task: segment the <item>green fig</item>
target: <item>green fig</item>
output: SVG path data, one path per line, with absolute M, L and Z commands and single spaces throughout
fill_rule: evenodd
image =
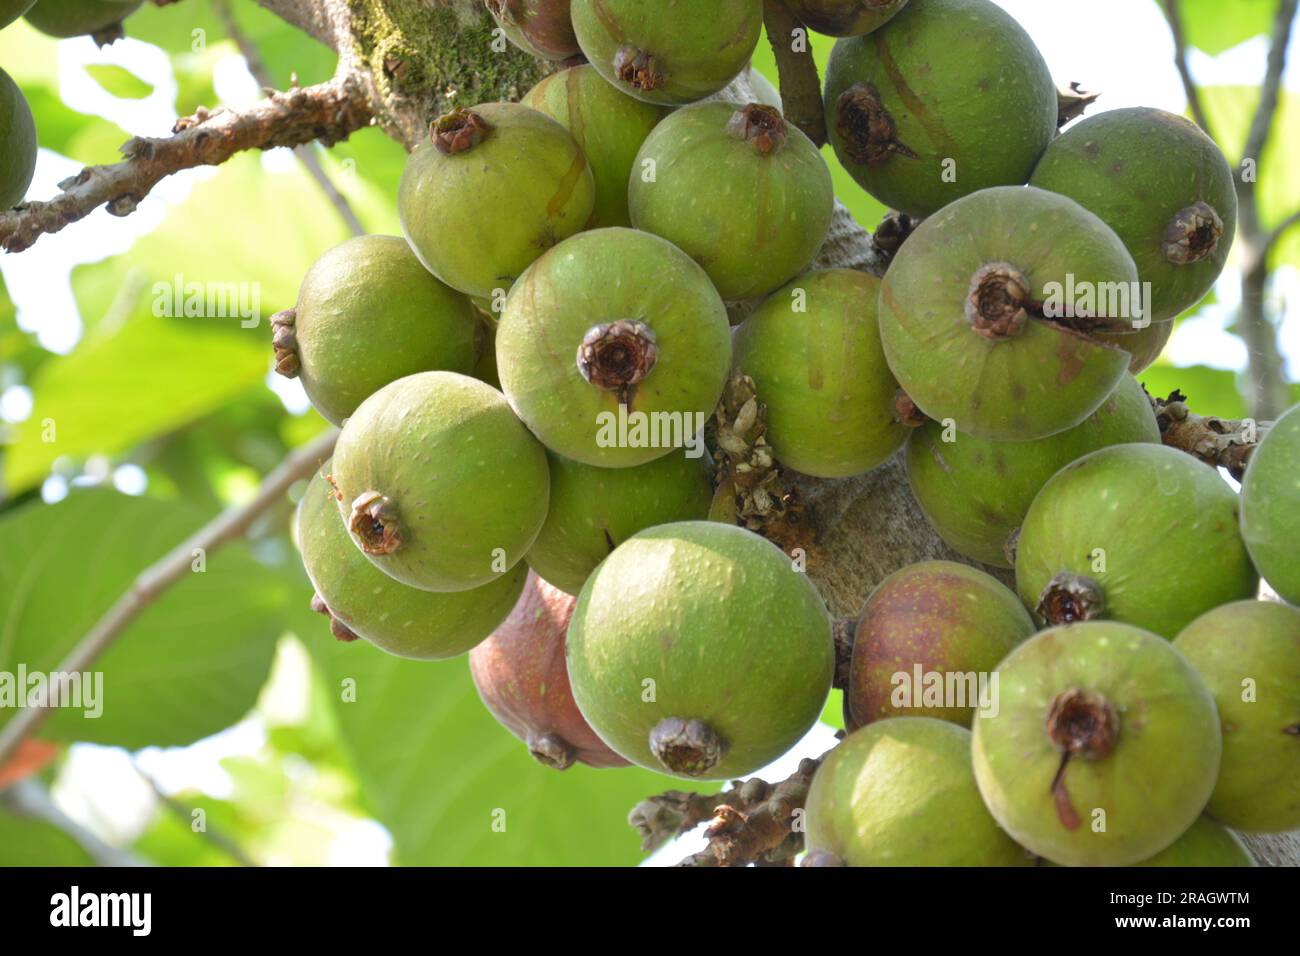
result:
M 37 132 L 30 107 L 18 86 L 7 73 L 0 69 L 0 144 L 0 206 L 0 210 L 6 210 L 22 201 L 33 178 L 38 148 Z
M 884 359 L 877 319 L 879 280 L 867 273 L 846 268 L 808 273 L 776 292 L 738 327 L 733 338 L 733 367 L 753 379 L 759 400 L 766 404 L 767 438 L 778 461 L 796 471 L 823 478 L 845 477 L 869 471 L 890 457 L 906 441 L 908 429 L 897 421 L 894 404 L 898 386 Z
M 1241 488 L 1241 532 L 1256 568 L 1278 595 L 1291 604 L 1300 605 L 1300 405 L 1281 415 L 1257 446 L 1246 469 Z
M 579 49 L 570 18 L 570 0 L 486 0 L 486 6 L 510 42 L 534 56 L 552 60 L 563 60 L 576 55 Z
M 1066 866 L 1126 866 L 1148 859 L 1173 844 L 1197 819 L 1209 799 L 1219 768 L 1221 745 L 1214 699 L 1192 667 L 1168 640 L 1130 625 L 1109 621 L 1077 624 L 1045 630 L 1017 647 L 999 666 L 998 713 L 974 720 L 972 746 L 976 782 L 989 810 L 1012 838 L 1041 857 Z
M 334 476 L 354 542 L 378 568 L 402 583 L 432 591 L 461 591 L 484 586 L 515 566 L 532 544 L 545 518 L 550 485 L 545 452 L 511 411 L 502 394 L 481 381 L 451 372 L 423 372 L 391 382 L 365 400 L 344 426 L 335 451 Z
M 67 38 L 88 34 L 104 37 L 105 43 L 122 36 L 121 22 L 143 4 L 143 0 L 38 0 L 25 14 L 26 20 L 39 31 L 53 37 Z
M 1181 836 L 1167 848 L 1154 856 L 1133 866 L 1141 867 L 1256 867 L 1255 860 L 1243 843 L 1233 832 L 1203 815 Z
M 850 729 L 885 718 L 901 716 L 933 717 L 969 727 L 978 708 L 992 706 L 996 686 L 988 679 L 1008 652 L 1035 631 L 1034 623 L 1015 594 L 991 576 L 976 569 L 944 560 L 912 564 L 886 577 L 870 595 L 856 623 L 846 703 Z
M 1034 859 L 1001 830 L 982 802 L 971 765 L 971 731 L 946 721 L 919 716 L 884 719 L 849 734 L 823 761 L 813 779 L 806 802 L 806 843 L 810 865 L 885 866 L 1031 866 Z
M 880 321 L 886 359 L 902 387 L 920 410 L 934 420 L 952 419 L 957 429 L 980 438 L 1004 441 L 1031 441 L 1074 427 L 1096 411 L 1121 380 L 1130 360 L 1129 354 L 1088 334 L 1090 330 L 1125 327 L 1137 279 L 1132 260 L 1117 237 L 1102 221 L 1072 201 L 1052 193 L 1025 187 L 998 187 L 964 197 L 924 220 L 900 248 L 882 281 Z M 1098 308 L 1103 299 L 1119 308 Z
M 26 13 L 32 6 L 35 0 L 0 0 L 0 29 L 10 24 Z
M 628 94 L 652 103 L 677 105 L 693 102 L 718 92 L 745 68 L 757 45 L 763 22 L 762 0 L 572 0 L 571 14 L 576 36 L 583 53 L 606 80 Z
M 802 23 L 813 31 L 835 37 L 860 36 L 870 33 L 887 23 L 907 4 L 908 0 L 783 0 L 791 13 Z
M 496 340 L 498 370 L 505 393 L 515 411 L 549 449 L 575 461 L 602 467 L 630 467 L 652 461 L 679 447 L 701 448 L 699 435 L 721 396 L 731 359 L 730 327 L 724 304 L 701 268 L 686 254 L 658 236 L 632 230 L 613 228 L 582 233 L 556 246 L 530 267 L 512 289 L 499 323 Z
M 628 764 L 597 737 L 580 713 L 572 695 L 565 660 L 565 634 L 576 602 L 573 597 L 551 586 L 534 573 L 529 573 L 522 597 L 503 623 L 468 655 L 471 674 L 482 701 L 495 718 L 515 736 L 526 743 L 531 755 L 542 764 L 562 771 L 577 762 L 596 767 L 620 767 Z
M 431 125 L 431 138 L 415 148 L 408 160 L 399 185 L 398 210 L 403 233 L 423 265 L 450 287 L 472 296 L 491 297 L 496 289 L 509 289 L 513 280 L 547 249 L 583 228 L 594 211 L 595 181 L 582 151 L 566 129 L 549 117 L 518 103 L 485 103 L 470 109 L 456 109 Z
M 1016 546 L 1016 582 L 1020 597 L 1049 625 L 1104 618 L 1125 622 L 1173 639 L 1183 627 L 1204 612 L 1227 602 L 1254 596 L 1258 581 L 1238 532 L 1238 497 L 1214 469 L 1185 453 L 1161 444 L 1121 444 L 1095 451 L 1064 467 L 1043 486 L 1026 514 Z
M 824 101 L 829 139 L 843 166 L 880 203 L 916 217 L 928 216 L 955 200 L 987 187 L 1025 184 L 1057 130 L 1058 94 L 1045 61 L 1024 29 L 991 0 L 911 0 L 894 18 L 867 36 L 837 40 L 827 66 Z
M 1183 629 L 1174 642 L 1207 684 L 1216 700 L 1222 728 L 1223 756 L 1220 774 L 1206 812 L 1228 826 L 1248 832 L 1277 832 L 1300 829 L 1300 610 L 1280 603 L 1246 600 L 1225 605 L 1205 613 Z
M 644 102 L 626 95 L 608 83 L 589 65 L 581 65 L 547 76 L 523 97 L 522 103 L 547 115 L 568 129 L 585 155 L 594 177 L 595 205 L 588 228 L 632 225 L 628 208 L 628 190 L 637 154 L 648 135 L 668 112 L 667 108 Z
M 509 615 L 523 589 L 527 570 L 522 564 L 473 590 L 450 593 L 425 591 L 402 584 L 377 569 L 354 544 L 349 535 L 335 493 L 328 480 L 318 473 L 310 482 L 298 509 L 298 543 L 306 570 L 320 600 L 332 618 L 353 634 L 396 656 L 421 660 L 442 660 L 455 657 L 478 645 Z
M 546 521 L 525 558 L 529 565 L 549 583 L 570 594 L 577 595 L 591 572 L 613 550 L 631 535 L 650 527 L 671 522 L 707 518 L 713 495 L 710 459 L 704 454 L 694 458 L 676 452 L 631 468 L 604 468 L 578 463 L 552 453 L 548 457 L 550 465 L 550 502 Z
M 1143 442 L 1158 444 L 1161 439 L 1153 408 L 1141 385 L 1130 375 L 1124 375 L 1116 389 L 1095 413 L 1074 428 L 1030 442 L 995 442 L 973 437 L 930 420 L 909 435 L 906 452 L 907 474 L 912 491 L 925 516 L 948 545 L 961 554 L 996 567 L 1013 567 L 1007 545 L 1042 486 L 1061 468 L 1085 454 L 1110 445 Z
M 296 308 L 272 317 L 277 373 L 299 378 L 316 409 L 333 424 L 341 424 L 365 398 L 394 380 L 423 370 L 474 372 L 482 333 L 477 311 L 467 298 L 442 284 L 422 266 L 401 237 L 369 235 L 352 238 L 326 252 L 311 266 L 300 287 Z
M 699 262 L 725 300 L 745 300 L 769 294 L 806 269 L 826 238 L 835 202 L 830 172 L 816 146 L 773 107 L 761 104 L 738 107 L 726 102 L 706 102 L 681 108 L 656 126 L 640 149 L 630 183 L 628 201 L 633 226 L 666 238 Z
M 1052 142 L 1034 170 L 1030 184 L 1068 196 L 1095 213 L 1117 233 L 1134 258 L 1141 281 L 1151 284 L 1151 321 L 1167 321 L 1201 301 L 1224 269 L 1235 234 L 1237 198 L 1233 171 L 1218 145 L 1189 119 L 1159 109 L 1140 107 L 1111 110 L 1084 118 Z
M 762 767 L 788 751 L 817 721 L 830 689 L 835 657 L 829 615 L 815 587 L 774 544 L 741 527 L 697 521 L 667 524 L 635 534 L 611 553 L 588 579 L 579 596 L 567 636 L 568 671 L 577 705 L 593 729 L 614 751 L 642 767 L 682 776 L 715 779 L 738 777 Z

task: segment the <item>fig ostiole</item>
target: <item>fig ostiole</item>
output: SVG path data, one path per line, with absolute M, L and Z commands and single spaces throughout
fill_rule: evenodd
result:
M 824 97 L 828 135 L 837 157 L 859 185 L 886 206 L 914 216 L 928 216 L 958 198 L 988 187 L 1025 184 L 1057 130 L 1057 92 L 1047 65 L 1029 36 L 1011 16 L 989 0 L 912 0 L 871 34 L 843 39 L 836 42 L 827 67 Z
M 411 587 L 385 575 L 362 554 L 350 539 L 334 488 L 326 477 L 332 466 L 328 461 L 310 482 L 298 508 L 297 539 L 303 562 L 315 590 L 311 608 L 330 617 L 330 631 L 342 642 L 361 638 L 392 655 L 419 660 L 441 660 L 456 657 L 480 643 L 507 617 L 523 589 L 527 568 L 519 565 L 479 588 L 452 593 L 439 593 Z
M 1128 353 L 1093 333 L 1128 327 L 1126 313 L 1139 305 L 1140 294 L 1134 262 L 1117 236 L 1099 218 L 1067 198 L 1031 187 L 995 187 L 967 195 L 924 220 L 902 245 L 882 281 L 879 314 L 885 356 L 901 387 L 924 414 L 940 423 L 950 419 L 959 431 L 993 441 L 1031 441 L 1073 428 L 1095 412 L 1118 385 L 1131 361 Z
M 1300 829 L 1300 609 L 1273 602 L 1250 600 L 1227 604 L 1209 611 L 1187 625 L 1174 642 L 1214 694 L 1222 728 L 1223 756 L 1220 773 L 1206 811 L 1221 823 L 1245 832 L 1279 832 Z
M 578 594 L 589 575 L 613 549 L 637 532 L 659 524 L 708 518 L 713 495 L 711 462 L 707 454 L 693 459 L 680 452 L 675 452 L 648 463 L 630 468 L 604 468 L 575 462 L 553 453 L 548 455 L 550 467 L 550 500 L 546 521 L 525 558 L 529 565 L 550 584 L 572 595 Z
M 861 474 L 881 464 L 899 449 L 907 437 L 907 427 L 898 421 L 895 403 L 898 387 L 886 363 L 880 341 L 876 309 L 880 281 L 867 273 L 846 268 L 807 273 L 775 292 L 736 329 L 733 338 L 733 367 L 753 380 L 760 400 L 766 405 L 767 438 L 778 461 L 793 470 L 816 477 L 835 478 Z
M 447 285 L 470 296 L 491 298 L 497 289 L 506 289 L 540 255 L 560 241 L 585 227 L 593 211 L 596 197 L 594 179 L 583 152 L 567 129 L 546 114 L 515 103 L 487 103 L 441 116 L 431 127 L 429 140 L 415 147 L 408 160 L 399 185 L 398 208 L 403 234 L 424 266 Z
M 1241 533 L 1252 560 L 1261 575 L 1279 596 L 1293 605 L 1300 605 L 1300 507 L 1300 406 L 1295 406 L 1278 418 L 1255 449 L 1242 480 L 1241 493 Z
M 391 382 L 364 401 L 343 427 L 334 456 L 334 475 L 355 544 L 380 570 L 408 585 L 433 591 L 461 591 L 483 586 L 516 567 L 536 537 L 546 516 L 550 478 L 544 449 L 514 415 L 501 393 L 481 381 L 451 372 L 423 372 Z
M 619 767 L 629 763 L 607 747 L 585 722 L 572 696 L 565 659 L 565 636 L 576 599 L 531 573 L 514 608 L 492 634 L 469 653 L 469 667 L 481 700 L 499 722 L 526 745 L 537 761 L 560 771 L 580 762 L 593 767 Z
M 422 371 L 440 370 L 471 374 L 476 367 L 483 335 L 477 311 L 466 297 L 441 283 L 420 264 L 403 238 L 368 234 L 350 239 L 322 254 L 304 277 L 295 307 L 272 317 L 276 372 L 300 379 L 314 407 L 330 422 L 340 426 L 368 396 L 395 379 Z
M 9 75 L 0 68 L 0 143 L 4 143 L 0 151 L 0 210 L 8 209 L 23 200 L 34 174 L 38 148 L 37 132 L 31 108 L 21 90 Z
M 1035 858 L 1004 833 L 982 802 L 971 764 L 971 731 L 944 720 L 915 716 L 884 719 L 850 733 L 823 761 L 812 781 L 806 804 L 806 866 L 1032 866 Z
M 598 735 L 617 753 L 640 766 L 684 777 L 723 779 L 751 773 L 790 749 L 817 720 L 830 690 L 835 656 L 829 615 L 815 587 L 776 546 L 744 528 L 702 521 L 669 523 L 637 533 L 615 549 L 590 576 L 580 592 L 567 637 L 568 673 L 579 709 Z
M 1071 197 L 1111 226 L 1133 255 L 1142 282 L 1151 284 L 1149 320 L 1160 325 L 1201 301 L 1224 269 L 1235 233 L 1238 204 L 1233 170 L 1216 143 L 1188 118 L 1157 109 L 1141 107 L 1110 110 L 1080 120 L 1050 144 L 1034 171 L 1029 184 Z
M 1048 625 L 1105 618 L 1132 624 L 1173 639 L 1183 627 L 1204 612 L 1225 603 L 1254 596 L 1258 581 L 1238 530 L 1239 498 L 1215 470 L 1182 451 L 1158 444 L 1120 444 L 1089 453 L 1061 469 L 1041 489 L 1030 506 L 1020 529 L 1016 553 L 1016 583 L 1021 598 Z
M 1173 844 L 1199 818 L 1215 786 L 1222 748 L 1214 697 L 1185 657 L 1167 640 L 1146 630 L 1110 620 L 1048 628 L 1016 647 L 999 666 L 998 712 L 975 717 L 972 742 L 975 778 L 988 809 L 1011 838 L 1043 858 L 1066 866 L 1126 866 L 1146 860 Z
M 869 596 L 854 626 L 849 685 L 845 695 L 850 729 L 891 717 L 933 717 L 969 727 L 978 709 L 995 706 L 996 686 L 992 680 L 1001 659 L 1036 630 L 1033 621 L 1015 594 L 993 577 L 977 569 L 945 560 L 912 564 L 886 577 Z
M 606 81 L 636 98 L 662 105 L 683 105 L 717 93 L 746 67 L 757 45 L 763 24 L 763 0 L 573 0 L 571 8 L 573 26 L 582 52 Z
M 629 467 L 644 464 L 684 447 L 697 456 L 703 449 L 701 431 L 720 398 L 731 361 L 731 331 L 723 302 L 702 269 L 691 258 L 661 237 L 630 229 L 614 228 L 587 231 L 556 246 L 531 266 L 513 287 L 503 310 L 496 335 L 497 368 L 504 391 L 516 413 L 551 451 L 576 461 L 601 467 Z
M 546 76 L 525 95 L 521 102 L 551 117 L 568 129 L 585 155 L 594 178 L 595 202 L 588 228 L 632 226 L 628 205 L 628 193 L 637 155 L 648 135 L 668 113 L 670 109 L 633 98 L 606 82 L 590 64 L 584 64 Z
M 631 175 L 628 197 L 632 225 L 668 239 L 701 264 L 725 301 L 746 300 L 769 294 L 806 269 L 826 238 L 835 202 L 831 174 L 817 147 L 772 106 L 754 103 L 739 107 L 726 102 L 705 102 L 679 109 L 660 123 L 641 146 Z
M 1006 547 L 1042 486 L 1061 468 L 1088 453 L 1110 445 L 1141 442 L 1160 443 L 1160 432 L 1149 398 L 1133 375 L 1125 375 L 1112 393 L 1094 413 L 1074 428 L 1030 442 L 995 442 L 960 433 L 956 427 L 925 419 L 907 440 L 906 463 L 910 488 L 927 519 L 948 545 L 965 556 L 996 567 L 1014 567 L 1014 562 L 1006 556 Z

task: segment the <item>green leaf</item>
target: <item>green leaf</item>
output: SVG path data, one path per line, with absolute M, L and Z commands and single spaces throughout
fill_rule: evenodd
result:
M 1234 419 L 1246 416 L 1247 408 L 1237 385 L 1237 376 L 1235 372 L 1203 366 L 1178 367 L 1158 364 L 1150 367 L 1138 376 L 1151 395 L 1164 398 L 1176 389 L 1187 395 L 1189 407 L 1200 415 Z
M 24 91 L 29 83 L 39 83 L 55 89 L 58 85 L 58 41 L 36 30 L 22 18 L 0 30 L 0 65 Z
M 18 817 L 0 808 L 0 867 L 70 866 L 82 867 L 93 865 L 93 860 L 72 838 L 51 824 L 41 821 Z
M 153 44 L 172 54 L 198 53 L 225 37 L 225 31 L 212 6 L 211 0 L 186 0 L 184 6 L 145 4 L 132 14 L 125 28 L 130 38 Z
M 632 768 L 596 770 L 579 765 L 561 772 L 537 764 L 519 741 L 497 724 L 480 702 L 464 659 L 438 663 L 402 661 L 363 643 L 339 644 L 318 620 L 302 636 L 315 657 L 328 687 L 362 790 L 374 815 L 394 836 L 396 861 L 404 865 L 473 866 L 512 865 L 634 865 L 643 858 L 636 833 L 625 821 L 629 810 L 645 797 L 682 786 L 680 781 Z M 355 681 L 356 702 L 344 702 L 341 692 L 344 681 Z
M 190 572 L 144 609 L 92 668 L 102 676 L 101 717 L 86 716 L 85 708 L 56 708 L 41 735 L 64 741 L 84 741 L 130 748 L 187 745 L 238 722 L 254 705 L 269 670 L 291 589 L 290 578 L 253 560 L 244 544 L 233 544 L 205 555 L 205 570 Z M 50 673 L 143 569 L 181 542 L 201 524 L 204 517 L 181 505 L 96 489 L 77 492 L 55 505 L 30 504 L 0 518 L 0 639 L 0 672 Z M 0 725 L 17 711 L 0 709 Z
M 1229 3 L 1222 0 L 1178 0 L 1185 36 L 1188 43 L 1211 55 L 1216 55 L 1260 34 L 1270 33 L 1278 6 L 1278 0 L 1233 0 Z M 1164 3 L 1157 0 L 1163 12 Z
M 23 92 L 33 112 L 41 146 L 86 165 L 113 163 L 122 159 L 118 148 L 131 137 L 117 125 L 102 118 L 83 114 L 68 107 L 62 102 L 54 88 L 41 84 L 29 83 L 23 85 Z
M 87 64 L 83 69 L 104 89 L 113 96 L 123 99 L 144 99 L 152 93 L 154 87 L 123 67 L 111 64 Z

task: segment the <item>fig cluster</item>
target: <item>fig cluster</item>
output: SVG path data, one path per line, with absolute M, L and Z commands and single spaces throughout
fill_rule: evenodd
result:
M 298 536 L 305 566 L 334 636 L 416 659 L 466 654 L 484 705 L 545 766 L 639 767 L 684 778 L 733 779 L 764 767 L 799 743 L 838 687 L 848 736 L 824 759 L 806 800 L 809 865 L 1250 865 L 1235 833 L 1300 829 L 1300 609 L 1258 597 L 1261 573 L 1283 601 L 1300 601 L 1300 412 L 1268 429 L 1237 493 L 1211 466 L 1162 442 L 1161 423 L 1136 375 L 1160 354 L 1176 317 L 1205 296 L 1225 264 L 1236 224 L 1235 182 L 1219 148 L 1186 120 L 1146 108 L 1101 113 L 1059 133 L 1057 90 L 1029 35 L 991 0 L 784 0 L 805 27 L 838 37 L 823 89 L 828 142 L 854 181 L 910 224 L 882 248 L 883 276 L 819 260 L 836 218 L 831 173 L 816 143 L 771 103 L 712 99 L 749 64 L 763 24 L 762 0 L 486 0 L 506 38 L 554 66 L 520 102 L 467 104 L 435 120 L 408 160 L 397 195 L 402 236 L 361 236 L 325 253 L 272 325 L 276 371 L 299 380 L 321 416 L 342 427 L 336 451 L 302 498 Z M 851 480 L 897 456 L 949 558 L 890 569 L 851 619 L 834 620 L 806 568 L 806 555 L 745 510 L 778 482 Z

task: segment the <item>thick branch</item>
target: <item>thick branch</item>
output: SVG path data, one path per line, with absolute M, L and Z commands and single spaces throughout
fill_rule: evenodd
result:
M 275 93 L 245 110 L 203 110 L 177 121 L 170 138 L 133 138 L 120 149 L 126 158 L 117 164 L 88 167 L 59 185 L 63 192 L 51 202 L 28 202 L 0 215 L 0 249 L 17 253 L 31 246 L 41 235 L 55 233 L 103 205 L 117 217 L 131 213 L 160 180 L 183 169 L 223 163 L 240 151 L 295 146 L 318 139 L 329 146 L 372 122 L 372 114 L 360 82 L 350 71 L 316 86 Z
M 54 670 L 61 673 L 85 672 L 116 640 L 142 612 L 170 587 L 190 573 L 195 551 L 209 553 L 242 536 L 261 515 L 279 503 L 290 486 L 316 469 L 331 455 L 338 436 L 337 430 L 331 429 L 307 445 L 293 452 L 265 478 L 254 498 L 246 504 L 228 509 L 158 561 L 141 572 L 132 585 L 96 623 Z M 50 715 L 45 706 L 32 706 L 21 710 L 0 729 L 0 765 L 18 743 L 37 730 Z
M 1279 104 L 1281 85 L 1286 63 L 1292 28 L 1300 0 L 1281 0 L 1275 18 L 1260 99 L 1250 127 L 1243 153 L 1243 159 L 1251 159 L 1260 162 L 1271 135 Z M 1259 230 L 1258 208 L 1255 200 L 1256 182 L 1240 182 L 1239 194 L 1249 208 L 1243 210 L 1243 220 L 1249 232 L 1255 235 Z
M 1164 6 L 1173 39 L 1175 64 L 1181 79 L 1190 110 L 1197 124 L 1213 139 L 1213 134 L 1201 99 L 1199 90 L 1191 74 L 1187 56 L 1187 47 L 1178 0 L 1164 0 Z
M 1192 455 L 1212 466 L 1225 468 L 1237 481 L 1241 480 L 1254 450 L 1267 432 L 1272 422 L 1257 423 L 1251 420 L 1227 420 L 1212 416 L 1202 416 L 1188 409 L 1186 396 L 1177 390 L 1166 398 L 1151 398 L 1164 444 Z
M 768 38 L 773 50 L 778 70 L 783 110 L 786 119 L 795 124 L 819 147 L 827 142 L 827 134 L 820 79 L 811 49 L 806 40 L 802 51 L 795 51 L 793 32 L 801 26 L 780 0 L 764 0 L 764 19 Z

